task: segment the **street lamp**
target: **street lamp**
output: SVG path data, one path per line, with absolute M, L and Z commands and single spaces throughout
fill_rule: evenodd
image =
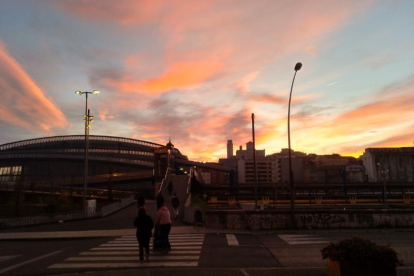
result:
M 387 195 L 386 186 L 385 173 L 388 171 L 384 169 L 386 168 L 382 168 L 381 164 L 379 163 L 376 164 L 381 168 L 380 172 L 382 177 L 383 183 L 383 200 L 385 209 L 388 209 L 387 199 Z
M 294 82 L 296 75 L 297 71 L 301 70 L 302 64 L 303 63 L 298 62 L 295 66 L 294 71 L 295 69 L 295 73 L 292 82 L 289 99 L 288 112 L 288 151 L 289 171 L 289 178 L 291 197 L 291 222 L 293 227 L 295 227 L 296 223 L 295 216 L 294 218 L 295 202 L 295 189 L 293 180 L 293 176 L 291 160 L 291 150 L 290 129 L 290 113 L 291 99 Z
M 252 122 L 252 129 L 253 147 L 253 153 L 254 171 L 254 191 L 255 207 L 255 211 L 257 208 L 257 168 L 256 157 L 255 138 L 255 133 L 254 122 L 255 116 L 253 112 L 251 116 Z
M 84 94 L 86 97 L 85 113 L 84 117 L 85 125 L 85 150 L 84 165 L 85 169 L 84 176 L 84 181 L 83 202 L 83 212 L 85 217 L 87 213 L 86 206 L 86 192 L 87 188 L 88 166 L 88 162 L 89 140 L 89 132 L 90 122 L 93 122 L 94 117 L 90 115 L 90 111 L 88 108 L 88 94 L 96 95 L 100 94 L 98 90 L 94 90 L 91 92 L 86 91 L 84 92 L 78 90 L 74 92 L 80 96 Z

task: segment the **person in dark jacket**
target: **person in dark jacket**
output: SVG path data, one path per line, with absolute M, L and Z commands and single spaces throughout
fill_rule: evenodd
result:
M 177 193 L 174 193 L 174 197 L 172 199 L 172 205 L 175 210 L 175 217 L 178 218 L 179 211 L 179 207 L 180 203 L 179 199 L 176 194 Z
M 134 221 L 134 226 L 137 228 L 136 235 L 139 245 L 139 257 L 141 262 L 145 261 L 144 260 L 144 249 L 145 251 L 145 257 L 146 261 L 149 261 L 149 245 L 150 239 L 152 235 L 152 229 L 154 228 L 154 224 L 152 218 L 148 215 L 147 214 L 145 208 L 140 208 L 137 216 Z

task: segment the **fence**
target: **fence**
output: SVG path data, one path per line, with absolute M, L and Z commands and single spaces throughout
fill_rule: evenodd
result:
M 135 198 L 132 196 L 128 198 L 104 207 L 97 211 L 93 213 L 93 215 L 85 217 L 82 210 L 76 210 L 59 212 L 49 213 L 45 213 L 33 216 L 12 218 L 6 218 L 0 219 L 0 229 L 7 228 L 17 227 L 22 226 L 27 226 L 47 223 L 58 222 L 61 220 L 66 221 L 71 220 L 91 218 L 100 217 L 104 217 L 133 203 Z
M 367 183 L 359 184 L 335 185 L 299 185 L 295 187 L 295 201 L 297 205 L 302 205 L 306 206 L 313 205 L 363 204 L 384 205 L 390 204 L 397 205 L 406 205 L 414 203 L 414 187 L 413 183 L 408 183 L 404 184 L 398 183 Z M 209 199 L 208 203 L 210 208 L 217 209 L 229 209 L 235 206 L 252 203 L 255 199 L 254 186 L 250 185 L 240 185 L 237 187 L 232 187 L 207 185 L 203 187 L 199 187 L 197 191 L 201 194 L 206 194 Z M 288 206 L 291 202 L 290 187 L 279 185 L 261 185 L 257 187 L 257 197 L 258 203 L 265 205 L 281 206 L 282 205 Z

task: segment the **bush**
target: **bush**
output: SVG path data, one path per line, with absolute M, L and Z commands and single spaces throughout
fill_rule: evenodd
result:
M 358 237 L 353 237 L 355 238 L 346 239 L 336 243 L 331 242 L 330 244 L 321 250 L 323 259 L 328 258 L 335 261 L 350 261 L 358 263 L 362 265 L 382 265 L 395 268 L 398 265 L 403 266 L 403 261 L 398 258 L 398 253 L 387 245 L 379 245 L 369 240 Z

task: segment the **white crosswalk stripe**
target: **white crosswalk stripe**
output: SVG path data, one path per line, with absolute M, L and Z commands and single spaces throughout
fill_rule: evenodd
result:
M 328 243 L 329 241 L 322 238 L 311 235 L 300 235 L 293 234 L 289 235 L 278 235 L 280 238 L 286 242 L 291 245 L 298 245 L 315 244 Z
M 172 249 L 167 255 L 159 251 L 153 251 L 153 238 L 150 242 L 150 262 L 139 262 L 139 250 L 138 243 L 135 236 L 124 236 L 100 245 L 89 250 L 81 253 L 77 256 L 68 258 L 61 263 L 53 264 L 49 268 L 55 269 L 66 269 L 105 268 L 128 268 L 151 267 L 197 267 L 199 261 L 202 247 L 204 240 L 204 234 L 178 234 L 169 236 Z
M 229 246 L 239 246 L 239 243 L 235 235 L 233 234 L 226 234 L 227 241 Z

